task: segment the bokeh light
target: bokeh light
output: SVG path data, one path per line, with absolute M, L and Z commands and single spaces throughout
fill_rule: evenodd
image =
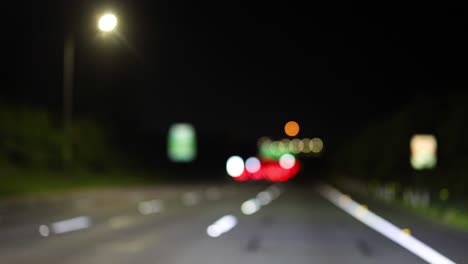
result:
M 109 32 L 114 30 L 116 28 L 117 24 L 117 19 L 115 15 L 111 13 L 109 13 L 104 15 L 99 19 L 98 23 L 98 27 L 101 31 L 105 32 Z
M 303 151 L 304 153 L 308 153 L 312 151 L 312 148 L 310 146 L 310 139 L 308 138 L 304 138 L 303 140 L 302 138 Z
M 250 215 L 256 212 L 260 209 L 260 205 L 259 201 L 256 200 L 258 199 L 251 199 L 247 201 L 246 201 L 241 205 L 241 209 L 242 213 L 246 215 Z
M 295 121 L 290 121 L 286 123 L 284 127 L 284 132 L 285 130 L 286 135 L 293 137 L 297 135 L 298 135 L 300 129 L 299 124 Z
M 247 159 L 245 163 L 245 169 L 250 173 L 255 173 L 259 171 L 261 167 L 261 164 L 259 159 L 255 157 L 251 157 Z
M 313 153 L 320 153 L 323 149 L 324 145 L 323 142 L 320 138 L 313 138 L 313 139 L 309 141 L 309 143 L 310 147 Z
M 244 171 L 244 163 L 243 159 L 239 156 L 232 156 L 227 160 L 226 165 L 226 170 L 229 176 L 230 175 L 232 177 L 237 177 L 242 175 Z
M 301 140 L 297 138 L 294 138 L 294 139 L 290 141 L 290 145 L 289 148 L 292 152 L 297 154 L 298 153 L 300 152 L 300 146 L 299 146 L 301 142 Z
M 280 157 L 279 162 L 280 166 L 285 169 L 289 169 L 293 167 L 295 164 L 295 157 L 293 155 L 286 153 L 288 154 L 284 154 Z

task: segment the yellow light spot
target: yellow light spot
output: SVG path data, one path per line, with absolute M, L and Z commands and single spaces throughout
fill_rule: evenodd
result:
M 410 229 L 406 228 L 402 229 L 403 232 L 408 235 L 411 235 L 411 233 Z
M 298 134 L 300 129 L 299 124 L 295 121 L 290 121 L 286 123 L 284 127 L 284 130 L 287 135 L 292 137 L 297 135 Z

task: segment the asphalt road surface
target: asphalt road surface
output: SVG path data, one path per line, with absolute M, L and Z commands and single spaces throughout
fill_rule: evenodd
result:
M 419 251 L 413 252 L 380 232 L 364 221 L 348 212 L 339 205 L 351 205 L 351 199 L 345 199 L 326 186 L 260 183 L 235 183 L 231 184 L 192 184 L 89 191 L 0 201 L 0 264 L 28 263 L 69 264 L 75 263 L 98 264 L 140 263 L 181 264 L 253 263 L 257 264 L 364 263 L 468 263 L 468 233 L 434 223 L 411 214 L 382 204 L 363 201 L 368 207 L 355 208 L 358 216 L 369 216 L 373 212 L 399 228 L 412 231 L 403 240 L 414 244 L 413 237 L 442 256 L 440 260 L 431 255 L 429 261 L 418 255 Z

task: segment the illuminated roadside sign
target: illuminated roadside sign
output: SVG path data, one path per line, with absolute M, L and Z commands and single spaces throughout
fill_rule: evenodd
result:
M 195 130 L 192 125 L 184 123 L 178 123 L 171 126 L 168 133 L 168 140 L 167 151 L 168 157 L 171 161 L 176 162 L 189 162 L 193 161 L 196 157 L 196 135 Z
M 427 135 L 421 134 L 423 135 L 415 135 L 411 138 L 410 147 L 411 155 L 410 162 L 413 168 L 417 170 L 430 169 L 435 168 L 437 161 L 437 143 L 436 138 L 432 135 Z

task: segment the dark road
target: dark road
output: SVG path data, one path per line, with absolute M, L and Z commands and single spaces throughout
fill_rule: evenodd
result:
M 292 184 L 278 185 L 241 183 L 243 184 L 163 186 L 68 193 L 40 198 L 1 202 L 0 258 L 2 263 L 160 263 L 168 264 L 201 263 L 398 263 L 428 263 L 420 257 L 354 218 L 333 203 L 333 198 L 324 186 L 299 186 Z M 468 234 L 442 226 L 383 205 L 367 203 L 369 208 L 357 214 L 374 212 L 397 226 L 410 229 L 412 235 L 441 254 L 442 259 L 433 259 L 432 263 L 463 263 L 467 255 Z
M 293 264 L 330 263 L 361 264 L 468 263 L 468 63 L 468 11 L 464 5 L 403 5 L 346 3 L 308 2 L 259 2 L 119 0 L 48 1 L 6 1 L 2 7 L 6 33 L 2 45 L 5 72 L 0 93 L 0 264 Z

